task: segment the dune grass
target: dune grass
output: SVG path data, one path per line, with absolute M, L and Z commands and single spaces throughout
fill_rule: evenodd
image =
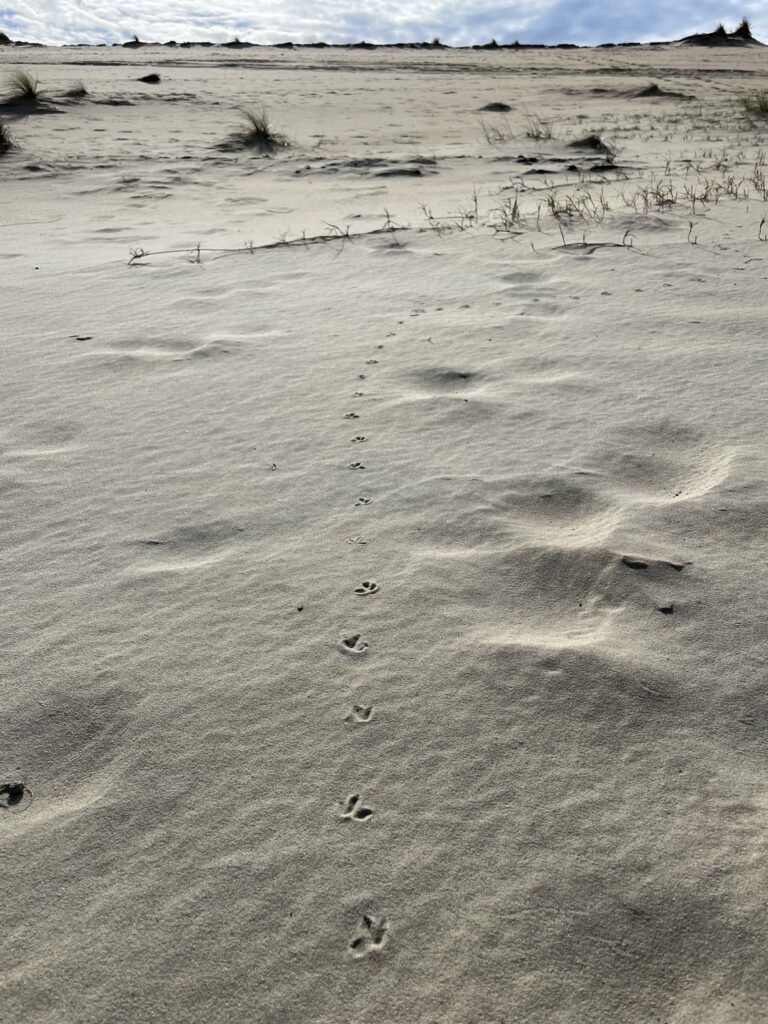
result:
M 41 93 L 39 82 L 36 76 L 21 68 L 11 70 L 7 75 L 5 83 L 5 92 L 3 99 L 6 104 L 12 105 L 33 104 L 39 100 Z
M 88 90 L 82 80 L 75 80 L 64 93 L 64 97 L 74 99 L 83 98 L 89 95 Z
M 232 136 L 233 141 L 243 148 L 251 148 L 268 152 L 288 145 L 284 136 L 275 130 L 264 107 L 260 108 L 242 108 L 240 112 L 242 117 L 242 125 Z
M 554 130 L 554 125 L 553 121 L 542 119 L 537 116 L 528 116 L 526 119 L 526 127 L 525 134 L 530 138 L 537 140 L 549 140 L 553 138 Z
M 740 97 L 740 103 L 745 112 L 753 116 L 768 117 L 768 88 L 761 90 L 757 90 L 744 96 Z
M 6 122 L 0 117 L 0 156 L 6 153 L 14 147 L 13 140 Z

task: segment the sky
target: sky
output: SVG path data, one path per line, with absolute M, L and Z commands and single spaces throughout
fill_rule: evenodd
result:
M 431 41 L 435 37 L 452 46 L 487 42 L 572 43 L 587 45 L 608 42 L 667 40 L 700 31 L 712 31 L 721 20 L 730 31 L 744 15 L 751 19 L 754 36 L 768 43 L 768 7 L 764 0 L 678 0 L 673 5 L 664 0 L 535 0 L 387 0 L 264 0 L 209 0 L 203 9 L 199 0 L 9 0 L 0 0 L 0 29 L 12 38 L 49 44 L 123 42 L 135 34 L 145 41 L 244 40 L 257 43 L 326 41 L 330 43 Z

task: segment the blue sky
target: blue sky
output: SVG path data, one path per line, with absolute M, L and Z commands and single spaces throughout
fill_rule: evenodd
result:
M 692 32 L 712 30 L 721 19 L 731 29 L 745 15 L 751 19 L 756 37 L 768 42 L 768 11 L 764 0 L 717 0 L 680 0 L 673 4 L 660 0 L 611 0 L 509 0 L 504 4 L 491 0 L 369 0 L 364 4 L 351 0 L 287 0 L 209 0 L 203 9 L 198 0 L 12 0 L 7 7 L 0 2 L 0 28 L 12 37 L 52 44 L 66 42 L 109 43 L 126 40 L 136 33 L 143 39 L 156 41 L 208 39 L 223 42 L 237 37 L 262 44 L 289 39 L 296 41 L 356 42 L 363 39 L 373 42 L 430 40 L 435 36 L 452 45 L 488 42 L 493 37 L 499 42 L 572 42 L 584 45 L 607 42 L 673 39 Z

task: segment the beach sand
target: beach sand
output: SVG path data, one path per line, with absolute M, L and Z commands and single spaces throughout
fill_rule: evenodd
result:
M 5 1024 L 283 1024 L 615 1024 L 757 1022 L 768 1014 L 768 817 L 765 563 L 768 545 L 765 185 L 759 186 L 768 125 L 744 118 L 737 96 L 768 83 L 764 49 L 635 48 L 516 52 L 163 49 L 0 49 L 0 68 L 36 72 L 49 99 L 36 108 L 3 111 L 17 147 L 0 160 L 2 635 L 0 1016 Z M 291 145 L 266 154 L 226 146 L 242 104 L 262 105 Z M 614 147 L 615 157 L 571 144 L 592 134 Z M 61 95 L 78 78 L 90 94 L 74 101 Z

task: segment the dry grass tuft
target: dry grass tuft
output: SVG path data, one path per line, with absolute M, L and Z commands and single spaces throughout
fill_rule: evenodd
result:
M 75 80 L 63 94 L 66 98 L 75 99 L 83 98 L 89 95 L 88 90 L 82 80 Z
M 537 140 L 549 140 L 553 138 L 554 126 L 554 122 L 549 120 L 545 120 L 535 116 L 528 116 L 526 120 L 526 129 L 525 134 L 530 138 Z
M 6 79 L 6 90 L 4 98 L 5 105 L 20 105 L 36 103 L 40 97 L 41 91 L 37 77 L 24 69 L 18 68 L 9 72 Z
M 287 141 L 284 136 L 274 130 L 264 106 L 257 110 L 253 108 L 242 108 L 241 113 L 243 121 L 242 127 L 232 135 L 232 140 L 242 148 L 251 148 L 266 152 L 287 146 Z
M 764 89 L 740 97 L 740 102 L 745 112 L 753 116 L 768 117 L 768 90 Z
M 8 127 L 5 121 L 0 117 L 0 155 L 3 155 L 13 148 L 14 148 L 14 143 Z

